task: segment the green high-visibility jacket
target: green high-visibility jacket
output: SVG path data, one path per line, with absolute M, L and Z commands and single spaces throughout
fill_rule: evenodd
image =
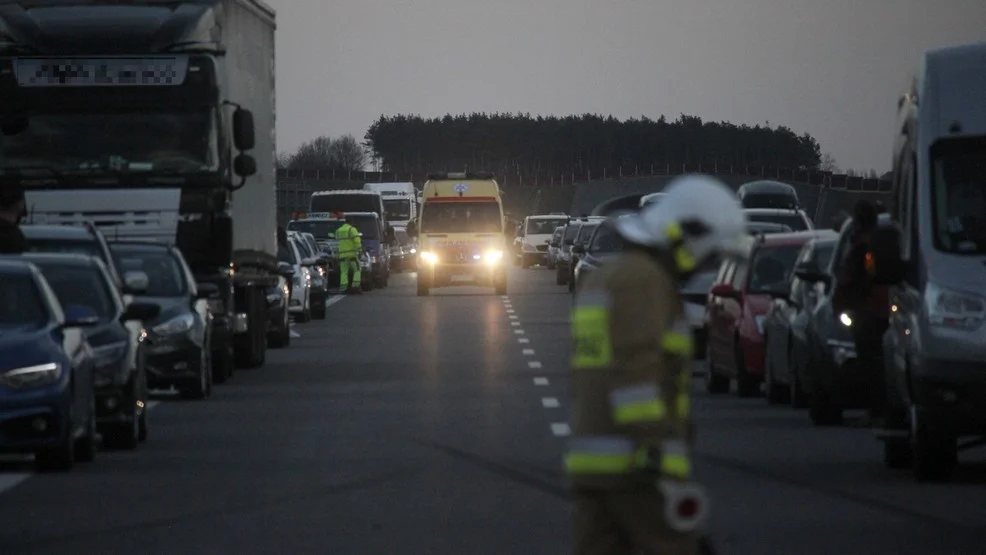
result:
M 345 223 L 335 231 L 334 238 L 339 241 L 338 248 L 338 255 L 340 259 L 356 259 L 362 249 L 362 243 L 357 229 L 348 223 Z

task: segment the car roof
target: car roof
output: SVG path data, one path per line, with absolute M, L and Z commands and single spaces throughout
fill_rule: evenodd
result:
M 347 216 L 372 217 L 376 218 L 379 215 L 375 212 L 360 211 L 362 212 L 343 212 Z
M 527 219 L 538 219 L 555 220 L 568 219 L 570 216 L 563 214 L 541 214 L 539 215 L 535 215 L 527 216 Z
M 89 229 L 83 226 L 59 225 L 27 224 L 19 226 L 26 238 L 64 239 L 69 240 L 87 239 L 95 241 L 96 237 Z
M 804 214 L 805 210 L 798 208 L 744 208 L 743 210 L 745 214 L 760 215 L 780 215 L 794 213 Z
M 22 259 L 19 255 L 18 257 L 4 258 L 0 258 L 0 273 L 7 275 L 34 275 L 37 270 L 31 261 Z
M 792 193 L 797 191 L 792 185 L 781 182 L 770 180 L 759 180 L 742 184 L 737 193 L 755 193 L 778 192 Z
M 145 241 L 110 241 L 108 244 L 112 250 L 118 248 L 129 250 L 155 250 L 168 251 L 170 252 L 173 247 L 167 244 L 157 242 Z
M 41 263 L 53 263 L 65 265 L 84 267 L 94 267 L 101 263 L 99 258 L 85 254 L 75 253 L 52 253 L 29 252 L 19 255 L 32 262 Z
M 802 231 L 767 234 L 760 236 L 757 242 L 759 246 L 773 247 L 778 246 L 803 245 L 809 241 L 818 237 L 837 237 L 836 233 L 830 230 L 807 230 Z

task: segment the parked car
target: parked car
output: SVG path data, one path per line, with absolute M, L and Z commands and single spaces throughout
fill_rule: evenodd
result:
M 579 260 L 574 271 L 573 283 L 575 292 L 581 285 L 585 277 L 602 266 L 622 251 L 624 242 L 610 222 L 606 221 L 599 224 L 589 238 L 586 247 L 579 245 L 572 251 L 579 255 Z
M 198 284 L 178 248 L 155 243 L 137 242 L 110 242 L 110 248 L 116 261 L 125 272 L 142 272 L 148 276 L 148 285 L 145 291 L 136 297 L 140 301 L 155 304 L 161 307 L 160 315 L 146 322 L 146 364 L 148 387 L 152 389 L 164 389 L 177 388 L 183 398 L 201 399 L 211 395 L 213 380 L 211 331 L 213 318 L 206 300 L 219 294 L 217 285 L 210 283 Z
M 363 248 L 369 260 L 370 266 L 370 271 L 365 271 L 361 277 L 361 283 L 365 291 L 388 286 L 390 274 L 390 248 L 395 239 L 376 213 L 368 212 L 346 212 L 346 216 L 359 231 Z
M 718 269 L 696 273 L 679 289 L 684 306 L 685 315 L 692 329 L 695 359 L 701 359 L 706 355 L 707 333 L 706 310 L 709 293 L 716 279 L 718 272 Z
M 133 449 L 148 436 L 147 416 L 148 386 L 146 367 L 146 332 L 142 323 L 156 318 L 160 312 L 159 305 L 143 302 L 136 302 L 126 305 L 112 282 L 108 270 L 100 259 L 87 255 L 30 253 L 22 255 L 23 259 L 34 263 L 42 272 L 62 306 L 77 306 L 98 318 L 98 322 L 86 331 L 95 356 L 95 379 L 97 427 L 105 445 L 126 449 Z M 136 272 L 131 274 L 130 280 L 141 292 L 147 288 L 148 277 Z
M 97 325 L 99 320 L 91 308 L 75 305 L 63 306 L 36 266 L 19 258 L 0 259 L 0 352 L 0 453 L 34 453 L 36 465 L 42 470 L 70 470 L 76 461 L 90 462 L 95 458 L 97 438 L 94 381 L 95 357 L 82 328 Z
M 767 235 L 749 239 L 750 256 L 747 261 L 725 260 L 720 269 L 715 282 L 710 290 L 707 307 L 708 334 L 706 364 L 706 386 L 709 393 L 723 393 L 729 390 L 731 379 L 737 381 L 737 392 L 740 397 L 758 396 L 763 379 L 764 359 L 763 324 L 772 299 L 787 295 L 790 274 L 794 269 L 795 261 L 804 244 L 816 236 L 814 231 Z
M 794 187 L 786 183 L 769 180 L 758 180 L 741 185 L 737 191 L 737 196 L 744 208 L 767 208 L 796 209 L 800 207 L 798 196 Z
M 805 362 L 807 322 L 816 307 L 819 296 L 825 292 L 820 284 L 806 282 L 792 273 L 788 296 L 775 299 L 765 319 L 764 330 L 766 352 L 764 378 L 764 391 L 767 402 L 771 404 L 789 402 L 796 408 L 806 408 L 807 399 L 796 377 L 797 373 L 794 369 Z M 807 262 L 821 268 L 827 268 L 831 260 L 837 240 L 836 232 L 819 232 L 819 236 L 805 244 L 795 263 L 795 268 L 803 267 Z
M 583 220 L 582 224 L 579 228 L 573 241 L 571 249 L 571 259 L 569 263 L 569 275 L 567 283 L 569 292 L 574 294 L 576 282 L 575 270 L 581 257 L 584 253 L 593 234 L 599 225 L 606 218 L 597 218 L 590 220 Z
M 311 319 L 311 273 L 309 267 L 304 264 L 305 260 L 302 254 L 302 248 L 295 237 L 289 236 L 278 248 L 279 264 L 279 272 L 283 275 L 287 273 L 289 268 L 292 279 L 290 290 L 289 312 L 300 323 L 305 323 Z
M 788 227 L 794 231 L 805 231 L 814 229 L 814 224 L 805 211 L 800 209 L 783 209 L 756 208 L 752 209 L 745 209 L 744 212 L 748 222 L 762 222 L 780 224 Z
M 391 255 L 391 266 L 393 271 L 400 272 L 414 270 L 417 250 L 417 244 L 416 239 L 409 236 L 405 228 L 395 228 L 395 235 L 398 243 Z
M 564 226 L 564 230 L 559 247 L 559 254 L 556 263 L 556 285 L 568 285 L 573 267 L 571 250 L 583 222 L 576 220 L 572 220 Z
M 326 304 L 329 294 L 328 273 L 326 267 L 329 261 L 329 257 L 323 253 L 318 247 L 310 233 L 288 231 L 288 236 L 295 239 L 302 259 L 302 265 L 309 269 L 310 283 L 310 309 L 311 317 L 315 319 L 324 319 L 326 315 Z
M 19 226 L 27 241 L 29 251 L 34 252 L 63 253 L 72 253 L 83 254 L 97 257 L 103 262 L 114 284 L 122 294 L 134 294 L 139 292 L 128 289 L 124 274 L 115 263 L 111 254 L 109 245 L 101 231 L 90 222 L 83 225 L 41 225 L 27 224 Z
M 550 269 L 556 269 L 561 251 L 561 243 L 566 223 L 555 228 L 548 242 L 547 259 L 547 267 Z

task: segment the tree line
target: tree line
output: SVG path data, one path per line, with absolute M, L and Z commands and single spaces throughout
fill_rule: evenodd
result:
M 620 167 L 625 169 L 688 165 L 759 166 L 799 169 L 818 169 L 822 159 L 819 143 L 807 133 L 799 135 L 786 126 L 740 125 L 724 122 L 705 122 L 697 116 L 683 115 L 670 123 L 663 115 L 655 120 L 645 117 L 623 120 L 591 114 L 562 117 L 501 113 L 474 113 L 430 118 L 401 114 L 391 116 L 381 115 L 366 132 L 364 144 L 375 166 L 384 171 L 411 172 L 479 170 L 510 173 L 555 175 L 590 171 L 596 173 Z
M 335 139 L 328 136 L 320 136 L 303 144 L 293 153 L 282 153 L 277 156 L 276 165 L 278 169 L 301 170 L 332 170 L 343 172 L 363 170 L 367 160 L 367 151 L 352 135 L 345 135 Z

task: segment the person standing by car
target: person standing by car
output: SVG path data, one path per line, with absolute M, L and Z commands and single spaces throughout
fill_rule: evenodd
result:
M 832 302 L 834 313 L 839 317 L 844 313 L 849 317 L 858 361 L 870 380 L 869 425 L 881 427 L 886 407 L 886 392 L 883 367 L 882 338 L 889 325 L 889 300 L 888 287 L 874 284 L 870 269 L 872 257 L 870 253 L 870 239 L 877 226 L 879 207 L 870 201 L 860 199 L 853 208 L 851 246 L 835 270 L 838 279 Z
M 737 198 L 725 185 L 707 176 L 688 176 L 670 183 L 662 202 L 645 207 L 638 213 L 614 220 L 613 224 L 626 245 L 614 260 L 588 275 L 576 296 L 572 314 L 573 355 L 571 359 L 573 402 L 572 438 L 564 463 L 574 491 L 575 554 L 580 555 L 605 555 L 634 552 L 655 555 L 695 555 L 705 549 L 699 528 L 705 513 L 705 500 L 700 487 L 692 482 L 690 452 L 694 434 L 690 413 L 692 338 L 678 286 L 730 253 L 741 255 L 747 220 Z
M 27 251 L 27 240 L 18 226 L 26 215 L 26 203 L 23 189 L 19 187 L 0 186 L 0 254 L 20 254 Z
M 337 212 L 333 215 L 339 219 L 346 219 L 345 223 L 336 230 L 334 237 L 338 242 L 338 256 L 340 268 L 340 291 L 359 293 L 361 285 L 361 272 L 359 256 L 362 251 L 362 242 L 358 230 L 346 216 L 343 212 Z M 352 271 L 352 281 L 350 282 L 350 271 Z

